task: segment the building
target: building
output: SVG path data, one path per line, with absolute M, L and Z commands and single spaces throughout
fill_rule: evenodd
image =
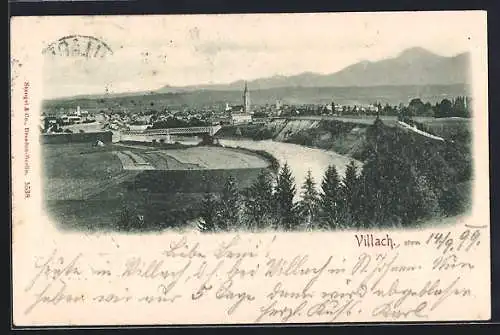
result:
M 245 85 L 242 98 L 243 98 L 243 105 L 239 105 L 229 106 L 227 103 L 225 110 L 230 113 L 231 123 L 236 124 L 252 123 L 252 116 L 250 98 L 250 93 L 248 89 L 247 83 L 245 81 Z
M 232 118 L 231 116 L 221 115 L 215 115 L 217 116 L 213 116 L 210 120 L 212 125 L 230 125 L 232 122 Z
M 231 118 L 232 124 L 241 124 L 248 123 L 252 122 L 252 115 L 248 113 L 242 112 L 244 113 L 231 113 Z
M 79 116 L 74 115 L 70 115 L 68 118 L 69 125 L 70 124 L 78 124 L 82 123 L 82 118 Z

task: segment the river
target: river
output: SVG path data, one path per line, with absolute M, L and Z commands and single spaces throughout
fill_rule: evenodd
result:
M 329 165 L 335 165 L 340 176 L 344 176 L 345 169 L 351 158 L 334 152 L 321 149 L 307 147 L 299 145 L 268 140 L 258 141 L 247 140 L 219 139 L 220 145 L 231 147 L 239 147 L 256 150 L 263 150 L 273 155 L 282 165 L 287 162 L 290 167 L 291 172 L 297 186 L 298 193 L 300 193 L 300 189 L 306 177 L 307 171 L 310 170 L 318 188 Z M 362 166 L 362 162 L 355 161 L 358 167 Z
M 281 167 L 286 162 L 289 166 L 293 177 L 297 186 L 297 196 L 300 196 L 301 191 L 300 189 L 306 177 L 307 171 L 310 170 L 319 191 L 324 174 L 329 165 L 335 165 L 340 177 L 344 176 L 346 167 L 351 159 L 350 157 L 339 154 L 335 152 L 316 148 L 312 148 L 294 144 L 270 140 L 265 140 L 259 141 L 240 139 L 219 139 L 219 143 L 224 146 L 235 148 L 240 147 L 253 150 L 262 150 L 267 152 L 274 156 L 279 162 Z M 190 145 L 196 145 L 201 139 L 194 137 L 190 138 L 186 137 L 174 139 L 180 143 Z M 355 160 L 356 166 L 361 167 L 362 163 Z

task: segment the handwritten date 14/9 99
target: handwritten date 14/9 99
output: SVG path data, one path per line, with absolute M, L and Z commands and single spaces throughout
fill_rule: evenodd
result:
M 458 237 L 454 237 L 451 232 L 443 233 L 431 233 L 427 239 L 426 244 L 434 246 L 438 250 L 442 250 L 443 254 L 450 252 L 457 251 L 463 251 L 467 252 L 476 246 L 480 245 L 480 240 L 481 234 L 479 229 L 475 229 L 474 231 L 467 229 L 461 233 Z

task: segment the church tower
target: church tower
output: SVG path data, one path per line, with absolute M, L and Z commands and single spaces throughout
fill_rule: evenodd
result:
M 244 112 L 247 113 L 251 113 L 250 108 L 250 93 L 247 86 L 247 82 L 245 80 L 245 84 L 243 96 Z

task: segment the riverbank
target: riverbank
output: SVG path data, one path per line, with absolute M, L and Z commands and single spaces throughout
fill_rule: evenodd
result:
M 307 147 L 328 150 L 357 159 L 361 158 L 365 132 L 369 124 L 331 120 L 320 120 L 274 119 L 267 123 L 259 125 L 251 125 L 231 126 L 225 127 L 216 134 L 216 137 L 221 140 L 225 139 L 232 140 L 272 140 L 280 142 L 295 144 Z
M 228 146 L 223 146 L 226 148 L 233 148 L 237 150 L 245 152 L 259 156 L 265 159 L 269 162 L 269 169 L 275 173 L 277 173 L 280 167 L 280 163 L 278 159 L 268 152 L 264 150 L 256 150 L 245 147 L 238 146 L 234 147 Z

